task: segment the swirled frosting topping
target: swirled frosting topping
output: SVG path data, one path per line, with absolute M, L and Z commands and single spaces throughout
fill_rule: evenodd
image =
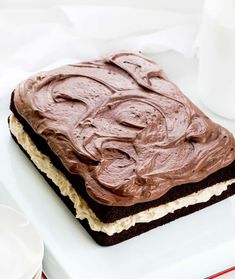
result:
M 118 53 L 105 59 L 64 66 L 54 70 L 37 74 L 22 82 L 14 91 L 14 104 L 19 114 L 25 118 L 37 134 L 45 138 L 52 151 L 58 156 L 69 172 L 84 177 L 87 193 L 99 203 L 115 206 L 127 206 L 156 199 L 167 193 L 171 188 L 185 183 L 198 182 L 214 172 L 232 163 L 235 159 L 235 143 L 233 135 L 224 128 L 213 122 L 192 103 L 174 84 L 170 82 L 157 64 L 142 55 L 134 53 Z

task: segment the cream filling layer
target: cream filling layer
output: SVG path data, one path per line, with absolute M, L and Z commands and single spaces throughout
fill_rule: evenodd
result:
M 74 189 L 63 173 L 52 164 L 50 158 L 39 151 L 29 136 L 24 130 L 22 125 L 13 114 L 10 117 L 10 129 L 12 133 L 16 138 L 19 144 L 23 147 L 39 170 L 46 174 L 48 178 L 52 180 L 54 184 L 58 186 L 62 195 L 68 196 L 73 203 L 76 211 L 76 218 L 83 220 L 83 219 L 87 219 L 90 227 L 93 231 L 103 232 L 110 236 L 128 229 L 138 223 L 147 223 L 165 216 L 170 213 L 172 213 L 177 210 L 192 205 L 203 202 L 207 202 L 212 196 L 219 196 L 223 191 L 227 190 L 228 186 L 235 183 L 235 178 L 224 182 L 218 183 L 205 189 L 199 191 L 165 204 L 154 207 L 138 213 L 115 221 L 111 223 L 104 223 L 100 221 L 92 210 L 90 209 L 85 201 Z

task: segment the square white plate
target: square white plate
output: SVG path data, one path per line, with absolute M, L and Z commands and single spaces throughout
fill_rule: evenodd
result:
M 235 253 L 235 196 L 203 210 L 158 228 L 115 246 L 106 248 L 98 246 L 90 237 L 54 192 L 48 185 L 11 138 L 7 126 L 8 109 L 10 94 L 10 89 L 9 94 L 4 93 L 0 100 L 0 202 L 20 208 L 38 228 L 45 240 L 45 248 L 44 269 L 49 278 L 54 279 L 72 278 L 93 279 L 110 278 L 114 279 L 127 278 L 143 279 L 170 278 L 203 278 L 234 265 Z M 170 79 L 177 83 L 182 90 L 196 102 L 196 83 L 197 63 L 196 59 L 187 59 L 178 54 L 171 52 L 167 52 L 154 57 L 167 73 Z M 235 132 L 235 122 L 226 120 L 209 113 L 210 116 Z M 8 88 L 14 88 L 15 84 L 11 84 Z M 200 107 L 205 110 L 200 103 Z

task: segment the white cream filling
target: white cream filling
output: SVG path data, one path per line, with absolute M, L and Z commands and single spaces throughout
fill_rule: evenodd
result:
M 155 207 L 146 210 L 138 213 L 115 221 L 111 223 L 104 223 L 99 220 L 94 213 L 88 206 L 81 196 L 77 194 L 77 193 L 61 171 L 56 168 L 51 162 L 49 157 L 40 152 L 29 136 L 24 130 L 21 124 L 14 115 L 10 115 L 10 129 L 12 133 L 16 138 L 18 142 L 26 151 L 38 169 L 47 175 L 52 180 L 54 184 L 58 186 L 62 195 L 68 196 L 73 203 L 76 210 L 76 218 L 83 220 L 85 217 L 88 221 L 91 229 L 95 231 L 103 232 L 110 236 L 115 233 L 119 233 L 124 230 L 126 230 L 138 223 L 147 223 L 163 217 L 169 213 L 172 213 L 178 209 L 199 203 L 208 201 L 213 195 L 218 196 L 229 187 L 227 186 L 235 183 L 235 178 L 224 182 L 218 183 L 205 189 L 199 191 L 171 202 Z

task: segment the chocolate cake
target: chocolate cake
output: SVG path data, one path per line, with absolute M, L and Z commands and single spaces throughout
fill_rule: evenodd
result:
M 54 190 L 63 200 L 97 243 L 107 246 L 115 244 L 186 215 L 231 196 L 235 193 L 235 140 L 231 133 L 211 120 L 184 95 L 174 83 L 170 82 L 158 64 L 138 53 L 127 53 L 123 52 L 98 60 L 68 65 L 49 71 L 36 74 L 19 84 L 12 94 L 10 107 L 12 112 L 9 118 L 10 131 L 15 141 L 37 168 Z

